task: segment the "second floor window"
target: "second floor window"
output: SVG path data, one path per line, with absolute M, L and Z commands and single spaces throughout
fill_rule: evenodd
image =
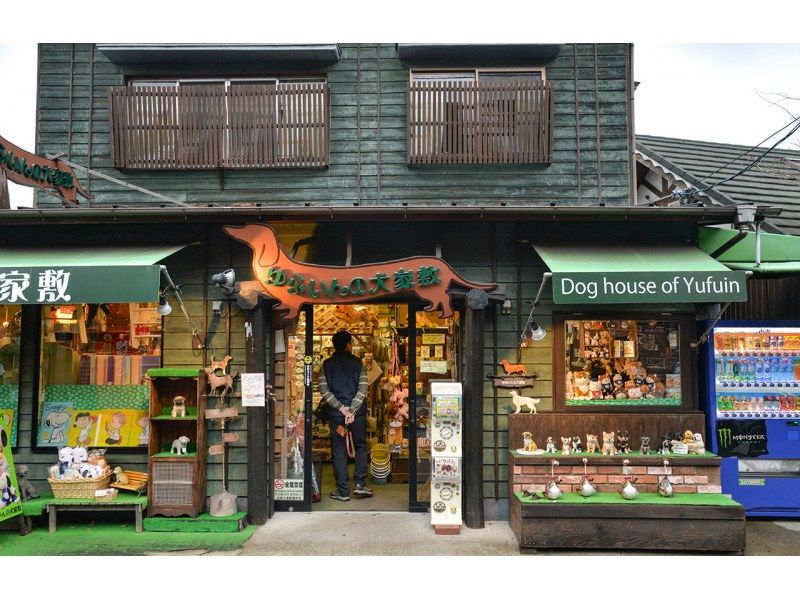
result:
M 491 70 L 471 69 L 446 71 L 413 71 L 410 78 L 408 118 L 408 163 L 415 164 L 456 163 L 549 163 L 552 158 L 552 88 L 544 79 L 543 70 Z
M 322 167 L 328 165 L 328 89 L 324 78 L 254 79 L 200 80 L 134 80 L 127 86 L 109 88 L 114 165 L 119 168 L 155 169 Z

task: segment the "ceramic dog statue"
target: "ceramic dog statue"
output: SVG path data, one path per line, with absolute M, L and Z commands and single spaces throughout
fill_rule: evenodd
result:
M 594 452 L 601 450 L 598 443 L 597 436 L 592 434 L 587 434 L 586 439 L 586 448 L 587 452 L 592 453 L 596 453 Z
M 186 406 L 185 408 L 186 397 L 178 395 L 173 400 L 173 406 L 171 412 L 171 417 L 186 417 Z
M 572 437 L 568 436 L 569 437 L 561 437 L 561 441 L 562 449 L 561 451 L 563 455 L 567 455 L 571 454 L 572 450 Z
M 650 455 L 651 451 L 650 443 L 651 441 L 649 436 L 642 436 L 640 439 L 640 453 L 646 455 Z
M 662 439 L 660 451 L 661 454 L 670 454 L 671 450 L 671 435 L 669 434 L 662 435 Z
M 555 453 L 557 452 L 556 448 L 555 443 L 552 437 L 548 437 L 546 443 L 546 447 L 545 452 L 548 453 Z
M 499 362 L 501 366 L 502 364 L 504 370 L 507 375 L 522 375 L 524 376 L 528 374 L 526 366 L 522 364 L 512 364 L 506 359 L 504 359 Z
M 693 441 L 687 444 L 688 448 L 688 452 L 692 454 L 701 454 L 705 453 L 705 445 L 701 433 L 693 433 Z
M 583 452 L 583 448 L 581 440 L 582 439 L 578 436 L 574 436 L 572 440 L 573 440 L 572 445 L 572 449 L 574 453 Z
M 511 390 L 510 393 L 512 401 L 516 408 L 515 414 L 520 414 L 522 406 L 526 406 L 531 413 L 537 413 L 536 406 L 541 400 L 540 398 L 525 397 L 518 394 L 515 390 Z
M 189 441 L 189 438 L 185 436 L 181 436 L 172 442 L 170 453 L 183 454 L 187 454 L 187 449 Z
M 527 431 L 523 433 L 523 450 L 529 452 L 533 451 L 537 449 L 536 443 L 533 440 L 532 433 Z
M 29 469 L 27 465 L 21 464 L 15 466 L 15 468 L 19 490 L 23 501 L 39 497 L 40 495 L 27 477 Z
M 602 437 L 603 435 L 602 451 L 601 451 L 603 455 L 615 455 L 617 452 L 615 445 L 614 431 L 608 432 L 603 431 Z
M 628 432 L 626 431 L 617 431 L 616 436 L 615 444 L 616 448 L 619 453 L 627 453 L 631 452 L 629 441 Z

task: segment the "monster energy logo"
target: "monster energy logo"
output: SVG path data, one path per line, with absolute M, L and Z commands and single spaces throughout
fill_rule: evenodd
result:
M 718 436 L 719 443 L 721 447 L 727 447 L 730 445 L 732 438 L 732 430 L 729 428 L 718 428 L 717 432 Z

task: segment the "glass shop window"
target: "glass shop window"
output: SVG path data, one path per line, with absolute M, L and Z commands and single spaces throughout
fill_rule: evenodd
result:
M 147 445 L 149 433 L 148 407 L 150 392 L 145 375 L 148 369 L 161 367 L 162 317 L 156 313 L 156 303 L 117 303 L 108 304 L 49 305 L 42 308 L 42 345 L 40 375 L 40 397 L 38 413 L 37 446 L 141 447 Z
M 647 406 L 680 407 L 682 402 L 679 338 L 679 323 L 675 321 L 633 320 L 614 319 L 610 320 L 566 320 L 565 325 L 565 405 L 587 407 L 624 406 L 628 407 Z
M 10 446 L 15 447 L 17 443 L 20 348 L 21 334 L 21 307 L 17 305 L 3 305 L 0 314 L 0 424 L 5 430 L 8 437 Z

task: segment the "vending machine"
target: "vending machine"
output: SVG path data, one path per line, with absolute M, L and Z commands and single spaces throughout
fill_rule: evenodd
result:
M 462 384 L 455 382 L 437 382 L 431 382 L 432 409 L 431 430 L 431 459 L 432 475 L 430 499 L 431 522 L 439 533 L 456 533 L 462 522 L 462 399 Z
M 722 491 L 744 506 L 748 517 L 800 517 L 800 327 L 794 322 L 758 321 L 720 321 L 714 327 L 708 341 L 706 409 L 709 425 L 710 450 L 722 457 L 721 477 Z

